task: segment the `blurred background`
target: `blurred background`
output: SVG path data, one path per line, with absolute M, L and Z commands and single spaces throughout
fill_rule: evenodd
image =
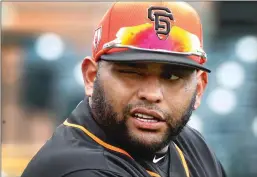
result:
M 1 79 L 2 83 L 1 94 L 2 108 L 1 112 L 2 118 L 1 128 L 2 144 L 2 156 L 1 173 L 2 177 L 19 177 L 25 167 L 31 158 L 52 134 L 55 127 L 61 123 L 84 97 L 84 90 L 80 67 L 83 58 L 91 53 L 91 46 L 95 28 L 101 18 L 112 3 L 107 2 L 2 2 L 1 7 L 2 28 L 1 35 Z M 257 177 L 257 171 L 257 30 L 257 2 L 189 2 L 198 12 L 202 20 L 204 33 L 204 48 L 208 55 L 208 65 L 212 70 L 209 79 L 209 84 L 200 107 L 193 115 L 189 124 L 201 132 L 222 163 L 229 177 Z

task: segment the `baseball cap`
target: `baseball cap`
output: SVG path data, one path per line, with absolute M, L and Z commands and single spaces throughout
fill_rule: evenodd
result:
M 182 2 L 115 2 L 106 13 L 96 28 L 92 48 L 92 54 L 95 61 L 103 60 L 116 62 L 157 62 L 183 66 L 210 72 L 210 70 L 203 65 L 207 62 L 207 56 L 203 49 L 203 40 L 202 25 L 198 14 L 188 3 Z

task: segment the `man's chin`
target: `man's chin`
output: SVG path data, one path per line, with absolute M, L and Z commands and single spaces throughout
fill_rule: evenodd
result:
M 132 133 L 134 134 L 130 136 L 130 139 L 134 141 L 135 142 L 139 142 L 136 144 L 141 144 L 143 146 L 148 147 L 154 145 L 160 144 L 162 143 L 164 138 L 162 137 L 164 136 L 161 136 L 153 132 L 147 132 L 143 131 L 139 134 L 135 135 L 135 133 Z

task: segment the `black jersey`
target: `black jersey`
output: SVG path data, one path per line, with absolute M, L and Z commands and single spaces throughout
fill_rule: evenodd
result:
M 104 132 L 93 119 L 90 110 L 87 98 L 80 103 L 62 125 L 58 126 L 53 135 L 32 159 L 24 171 L 21 177 L 152 177 L 225 177 L 225 173 L 220 163 L 215 156 L 213 152 L 209 149 L 201 135 L 195 130 L 187 126 L 183 130 L 174 141 L 170 143 L 167 153 L 161 157 L 154 157 L 153 161 L 145 160 L 138 157 L 133 157 L 124 150 L 110 143 L 107 138 Z

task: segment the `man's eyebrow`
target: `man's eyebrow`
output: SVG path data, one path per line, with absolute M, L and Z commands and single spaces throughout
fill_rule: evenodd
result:
M 168 71 L 166 70 L 170 71 L 174 71 L 187 72 L 193 72 L 195 69 L 187 67 L 182 66 L 168 65 L 164 65 L 162 68 L 162 69 Z
M 170 67 L 165 66 L 167 67 L 162 67 L 162 71 L 163 75 L 165 73 L 171 73 L 176 74 L 180 76 L 186 76 L 190 75 L 196 71 L 195 69 L 187 67 L 179 66 L 168 66 Z
M 123 67 L 127 67 L 138 68 L 143 68 L 143 69 L 147 68 L 147 65 L 143 63 L 115 63 L 115 65 Z

